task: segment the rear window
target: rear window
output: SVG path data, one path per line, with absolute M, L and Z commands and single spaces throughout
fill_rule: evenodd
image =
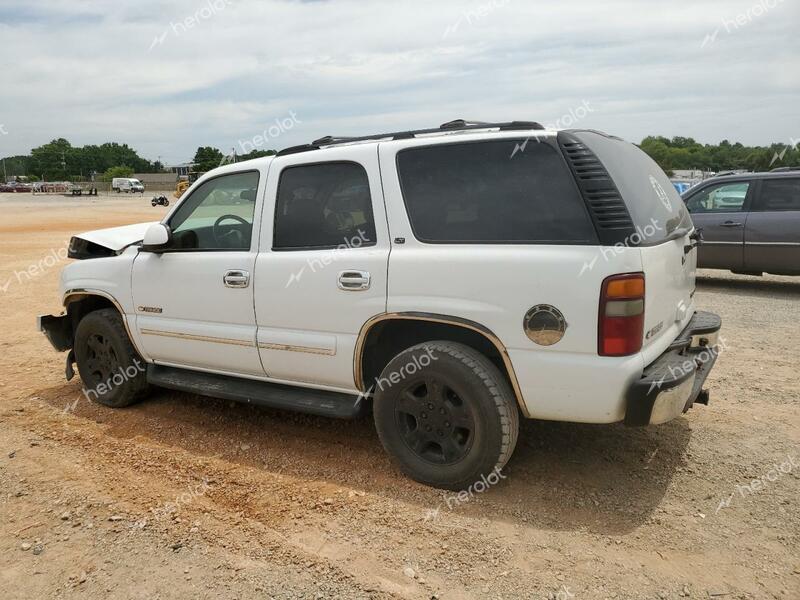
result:
M 754 210 L 763 211 L 796 211 L 800 210 L 800 178 L 763 179 L 759 200 Z
M 634 225 L 639 232 L 645 230 L 654 233 L 643 240 L 641 245 L 654 245 L 661 242 L 677 229 L 692 226 L 691 218 L 682 199 L 662 169 L 644 151 L 629 142 L 588 131 L 575 131 L 574 135 L 596 154 L 613 180 L 625 203 Z
M 569 170 L 559 152 L 547 143 L 528 142 L 521 151 L 517 147 L 524 140 L 500 140 L 494 141 L 436 145 L 407 149 L 398 153 L 397 162 L 400 181 L 407 210 L 414 234 L 421 242 L 435 243 L 596 243 L 596 235 L 587 211 Z

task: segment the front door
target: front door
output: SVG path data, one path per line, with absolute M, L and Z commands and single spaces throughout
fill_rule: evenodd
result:
M 372 145 L 363 147 L 333 148 L 324 150 L 324 162 L 320 161 L 319 152 L 310 160 L 305 152 L 276 158 L 271 167 L 265 200 L 262 246 L 255 267 L 255 300 L 258 329 L 258 344 L 265 371 L 274 380 L 305 383 L 345 391 L 354 391 L 354 352 L 359 332 L 369 318 L 385 312 L 386 305 L 388 257 L 390 248 L 376 148 Z
M 252 279 L 258 243 L 259 220 L 255 208 L 266 178 L 266 167 L 224 174 L 205 180 L 183 199 L 166 221 L 172 231 L 172 240 L 164 253 L 140 252 L 133 263 L 132 292 L 136 314 L 136 335 L 145 353 L 157 363 L 242 375 L 264 375 L 255 343 L 255 320 Z
M 708 186 L 687 199 L 687 207 L 697 228 L 702 228 L 703 242 L 699 249 L 697 267 L 733 270 L 742 270 L 744 265 L 744 232 L 748 214 L 747 208 L 752 186 L 750 181 L 736 181 Z

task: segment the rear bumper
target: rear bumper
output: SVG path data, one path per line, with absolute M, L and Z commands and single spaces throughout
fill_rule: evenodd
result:
M 719 335 L 721 320 L 719 316 L 706 312 L 696 312 L 685 329 L 659 358 L 644 369 L 642 376 L 631 385 L 626 395 L 625 425 L 640 426 L 664 423 L 687 411 L 695 402 L 708 403 L 708 394 L 702 387 L 720 352 Z

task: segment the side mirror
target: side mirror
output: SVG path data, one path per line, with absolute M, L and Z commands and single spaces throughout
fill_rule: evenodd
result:
M 158 252 L 163 250 L 168 246 L 172 239 L 172 233 L 168 226 L 161 223 L 154 223 L 148 227 L 145 233 L 141 249 L 142 251 L 151 252 Z

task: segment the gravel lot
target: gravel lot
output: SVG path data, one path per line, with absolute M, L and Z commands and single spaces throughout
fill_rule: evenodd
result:
M 165 208 L 151 208 L 146 197 L 72 198 L 0 194 L 0 299 L 0 591 L 0 598 L 559 598 L 800 598 L 800 377 L 800 278 L 735 276 L 721 272 L 702 272 L 698 282 L 698 307 L 722 314 L 725 350 L 709 380 L 711 402 L 664 426 L 644 429 L 541 422 L 524 422 L 516 452 L 500 484 L 464 503 L 405 479 L 390 464 L 369 421 L 339 422 L 163 391 L 141 404 L 117 412 L 86 401 L 80 380 L 64 381 L 64 356 L 53 351 L 34 325 L 36 314 L 60 311 L 57 284 L 67 239 L 75 232 L 160 218 Z

